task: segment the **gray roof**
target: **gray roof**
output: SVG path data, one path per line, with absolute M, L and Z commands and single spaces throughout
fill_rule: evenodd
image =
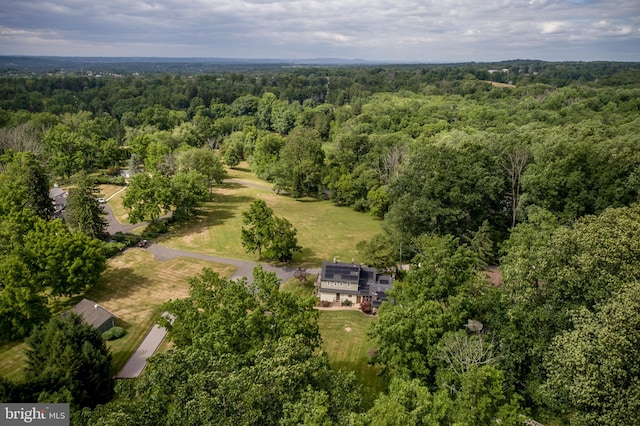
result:
M 71 311 L 82 316 L 84 321 L 85 322 L 99 329 L 101 325 L 113 318 L 117 318 L 116 315 L 103 308 L 95 302 L 88 299 L 82 299 L 79 303 L 72 308 Z
M 329 262 L 323 262 L 321 273 L 321 280 L 326 281 L 352 283 L 357 283 L 358 287 L 358 291 L 347 290 L 343 288 L 322 288 L 323 292 L 347 294 L 357 294 L 365 296 L 370 296 L 380 304 L 382 300 L 387 300 L 386 291 L 392 287 L 393 283 L 393 277 L 385 274 L 378 274 L 376 268 L 353 263 Z

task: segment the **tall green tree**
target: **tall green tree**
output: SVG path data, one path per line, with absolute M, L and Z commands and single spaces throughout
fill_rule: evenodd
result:
M 278 169 L 276 175 L 275 183 L 278 190 L 283 190 L 291 193 L 294 198 L 298 198 L 311 195 L 317 195 L 321 192 L 324 175 L 324 153 L 319 135 L 313 129 L 297 127 L 288 134 L 284 145 L 281 149 Z
M 640 402 L 636 396 L 640 393 L 640 286 L 637 281 L 622 286 L 612 297 L 598 305 L 593 311 L 583 308 L 573 312 L 574 329 L 563 332 L 555 337 L 546 361 L 549 374 L 544 390 L 552 407 L 569 413 L 571 424 L 597 425 L 606 424 L 635 424 L 640 418 Z
M 197 207 L 208 198 L 207 177 L 196 171 L 177 173 L 171 180 L 171 202 L 175 208 L 173 214 L 174 218 L 181 220 L 191 217 L 195 214 Z
M 41 294 L 42 286 L 37 280 L 22 256 L 15 254 L 0 257 L 0 339 L 18 339 L 29 335 L 33 328 L 46 321 L 50 317 L 46 298 Z
M 282 261 L 290 261 L 293 255 L 292 251 L 298 251 L 301 249 L 298 245 L 296 235 L 296 231 L 288 220 L 273 215 L 273 211 L 266 204 L 263 200 L 255 200 L 247 211 L 243 212 L 243 224 L 247 226 L 246 229 L 243 225 L 241 240 L 246 251 L 251 252 L 257 252 L 260 259 L 264 258 Z
M 486 219 L 495 227 L 501 228 L 504 219 L 500 203 L 504 195 L 505 184 L 495 160 L 481 145 L 464 142 L 457 146 L 449 144 L 427 145 L 415 149 L 399 176 L 390 185 L 389 197 L 391 204 L 388 218 L 397 230 L 407 236 L 414 237 L 426 232 L 431 232 L 461 236 L 468 231 L 477 230 Z
M 0 175 L 0 212 L 5 215 L 12 211 L 29 209 L 41 218 L 47 220 L 51 218 L 53 213 L 52 201 L 49 195 L 49 180 L 40 162 L 32 153 L 24 152 L 4 156 L 4 170 Z
M 25 369 L 25 380 L 29 388 L 33 389 L 33 399 L 42 402 L 68 402 L 75 408 L 92 407 L 109 401 L 113 394 L 114 383 L 111 368 L 111 355 L 98 330 L 83 322 L 82 318 L 74 313 L 64 317 L 55 316 L 43 328 L 37 328 L 27 340 L 27 365 Z
M 75 186 L 70 188 L 65 213 L 65 220 L 71 229 L 75 231 L 81 232 L 89 237 L 101 239 L 104 238 L 107 223 L 104 217 L 104 212 L 96 199 L 97 191 L 93 183 L 85 174 L 81 174 L 77 177 Z
M 206 148 L 190 149 L 180 152 L 177 159 L 178 165 L 178 172 L 196 171 L 206 177 L 209 190 L 210 200 L 213 195 L 212 189 L 215 184 L 221 184 L 226 175 L 226 172 L 219 156 L 212 149 Z
M 163 211 L 169 211 L 171 204 L 170 194 L 171 192 L 171 186 L 170 179 L 157 173 L 151 176 L 145 173 L 141 173 L 132 177 L 123 200 L 123 205 L 128 212 L 130 223 L 138 223 L 147 220 L 155 221 Z
M 31 272 L 43 288 L 49 288 L 52 295 L 70 295 L 77 294 L 90 288 L 96 283 L 106 265 L 103 243 L 99 240 L 90 238 L 82 233 L 72 232 L 59 220 L 47 222 L 43 221 L 37 222 L 33 230 L 27 233 L 24 239 L 25 254 L 29 262 Z

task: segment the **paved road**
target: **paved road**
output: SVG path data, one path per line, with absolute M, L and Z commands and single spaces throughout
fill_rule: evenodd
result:
M 136 350 L 127 361 L 123 367 L 115 377 L 122 379 L 138 377 L 142 372 L 146 366 L 148 358 L 152 356 L 160 345 L 166 336 L 167 330 L 155 323 L 152 328 Z M 163 316 L 169 315 L 164 311 Z
M 263 269 L 267 271 L 276 273 L 277 277 L 283 282 L 293 278 L 297 269 L 296 267 L 286 266 L 276 266 L 265 263 L 261 263 L 210 255 L 194 252 L 176 249 L 156 244 L 151 244 L 146 250 L 151 252 L 157 261 L 165 261 L 180 257 L 194 258 L 214 262 L 233 265 L 237 267 L 236 271 L 229 279 L 236 279 L 246 277 L 249 283 L 253 282 L 252 272 L 256 266 L 262 265 Z M 315 274 L 319 273 L 319 269 L 307 269 L 307 273 Z

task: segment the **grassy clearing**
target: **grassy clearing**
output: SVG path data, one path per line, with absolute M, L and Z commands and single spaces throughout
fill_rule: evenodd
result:
M 296 294 L 303 297 L 309 297 L 313 294 L 314 288 L 314 283 L 317 275 L 310 275 L 306 283 L 300 281 L 296 278 L 291 279 L 281 284 L 280 291 L 282 291 Z
M 228 277 L 235 271 L 235 267 L 195 259 L 179 258 L 164 262 L 157 262 L 150 253 L 141 249 L 130 249 L 108 261 L 108 266 L 97 285 L 82 296 L 56 300 L 52 305 L 52 312 L 60 312 L 69 309 L 83 297 L 93 300 L 119 317 L 115 324 L 125 328 L 128 332 L 124 337 L 107 343 L 112 352 L 114 373 L 120 369 L 148 332 L 159 313 L 160 306 L 168 300 L 187 297 L 189 290 L 188 279 L 198 273 L 205 267 L 209 267 L 224 277 Z M 0 375 L 19 380 L 24 364 L 24 344 L 5 344 L 0 349 Z
M 297 230 L 298 242 L 303 248 L 303 252 L 294 254 L 294 263 L 305 266 L 318 266 L 322 261 L 336 257 L 342 260 L 358 259 L 359 255 L 355 247 L 360 240 L 369 239 L 381 230 L 381 222 L 366 214 L 356 212 L 349 208 L 337 207 L 327 200 L 306 199 L 296 200 L 264 189 L 246 186 L 236 183 L 226 183 L 214 189 L 214 201 L 205 205 L 201 210 L 202 214 L 198 220 L 182 226 L 169 236 L 162 237 L 158 242 L 171 247 L 214 255 L 256 261 L 257 254 L 246 254 L 240 242 L 242 222 L 242 214 L 255 199 L 263 199 L 277 216 L 285 217 Z
M 368 351 L 374 347 L 374 343 L 366 334 L 370 324 L 376 319 L 356 310 L 325 310 L 320 313 L 319 326 L 323 341 L 322 348 L 328 354 L 331 367 L 336 370 L 354 371 L 358 382 L 365 388 L 365 398 L 368 402 L 372 401 L 378 393 L 383 391 L 383 383 L 378 374 L 380 368 L 368 365 Z
M 0 377 L 15 381 L 21 380 L 23 377 L 23 369 L 26 362 L 26 357 L 24 352 L 27 347 L 26 343 L 20 342 L 6 342 L 0 345 Z

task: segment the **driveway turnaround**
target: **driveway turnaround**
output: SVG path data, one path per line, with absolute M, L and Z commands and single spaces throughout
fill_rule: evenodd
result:
M 167 330 L 155 323 L 154 325 L 145 338 L 120 371 L 115 377 L 120 379 L 135 378 L 141 374 L 147 363 L 147 358 L 153 355 L 166 336 Z M 162 316 L 169 315 L 166 311 Z

